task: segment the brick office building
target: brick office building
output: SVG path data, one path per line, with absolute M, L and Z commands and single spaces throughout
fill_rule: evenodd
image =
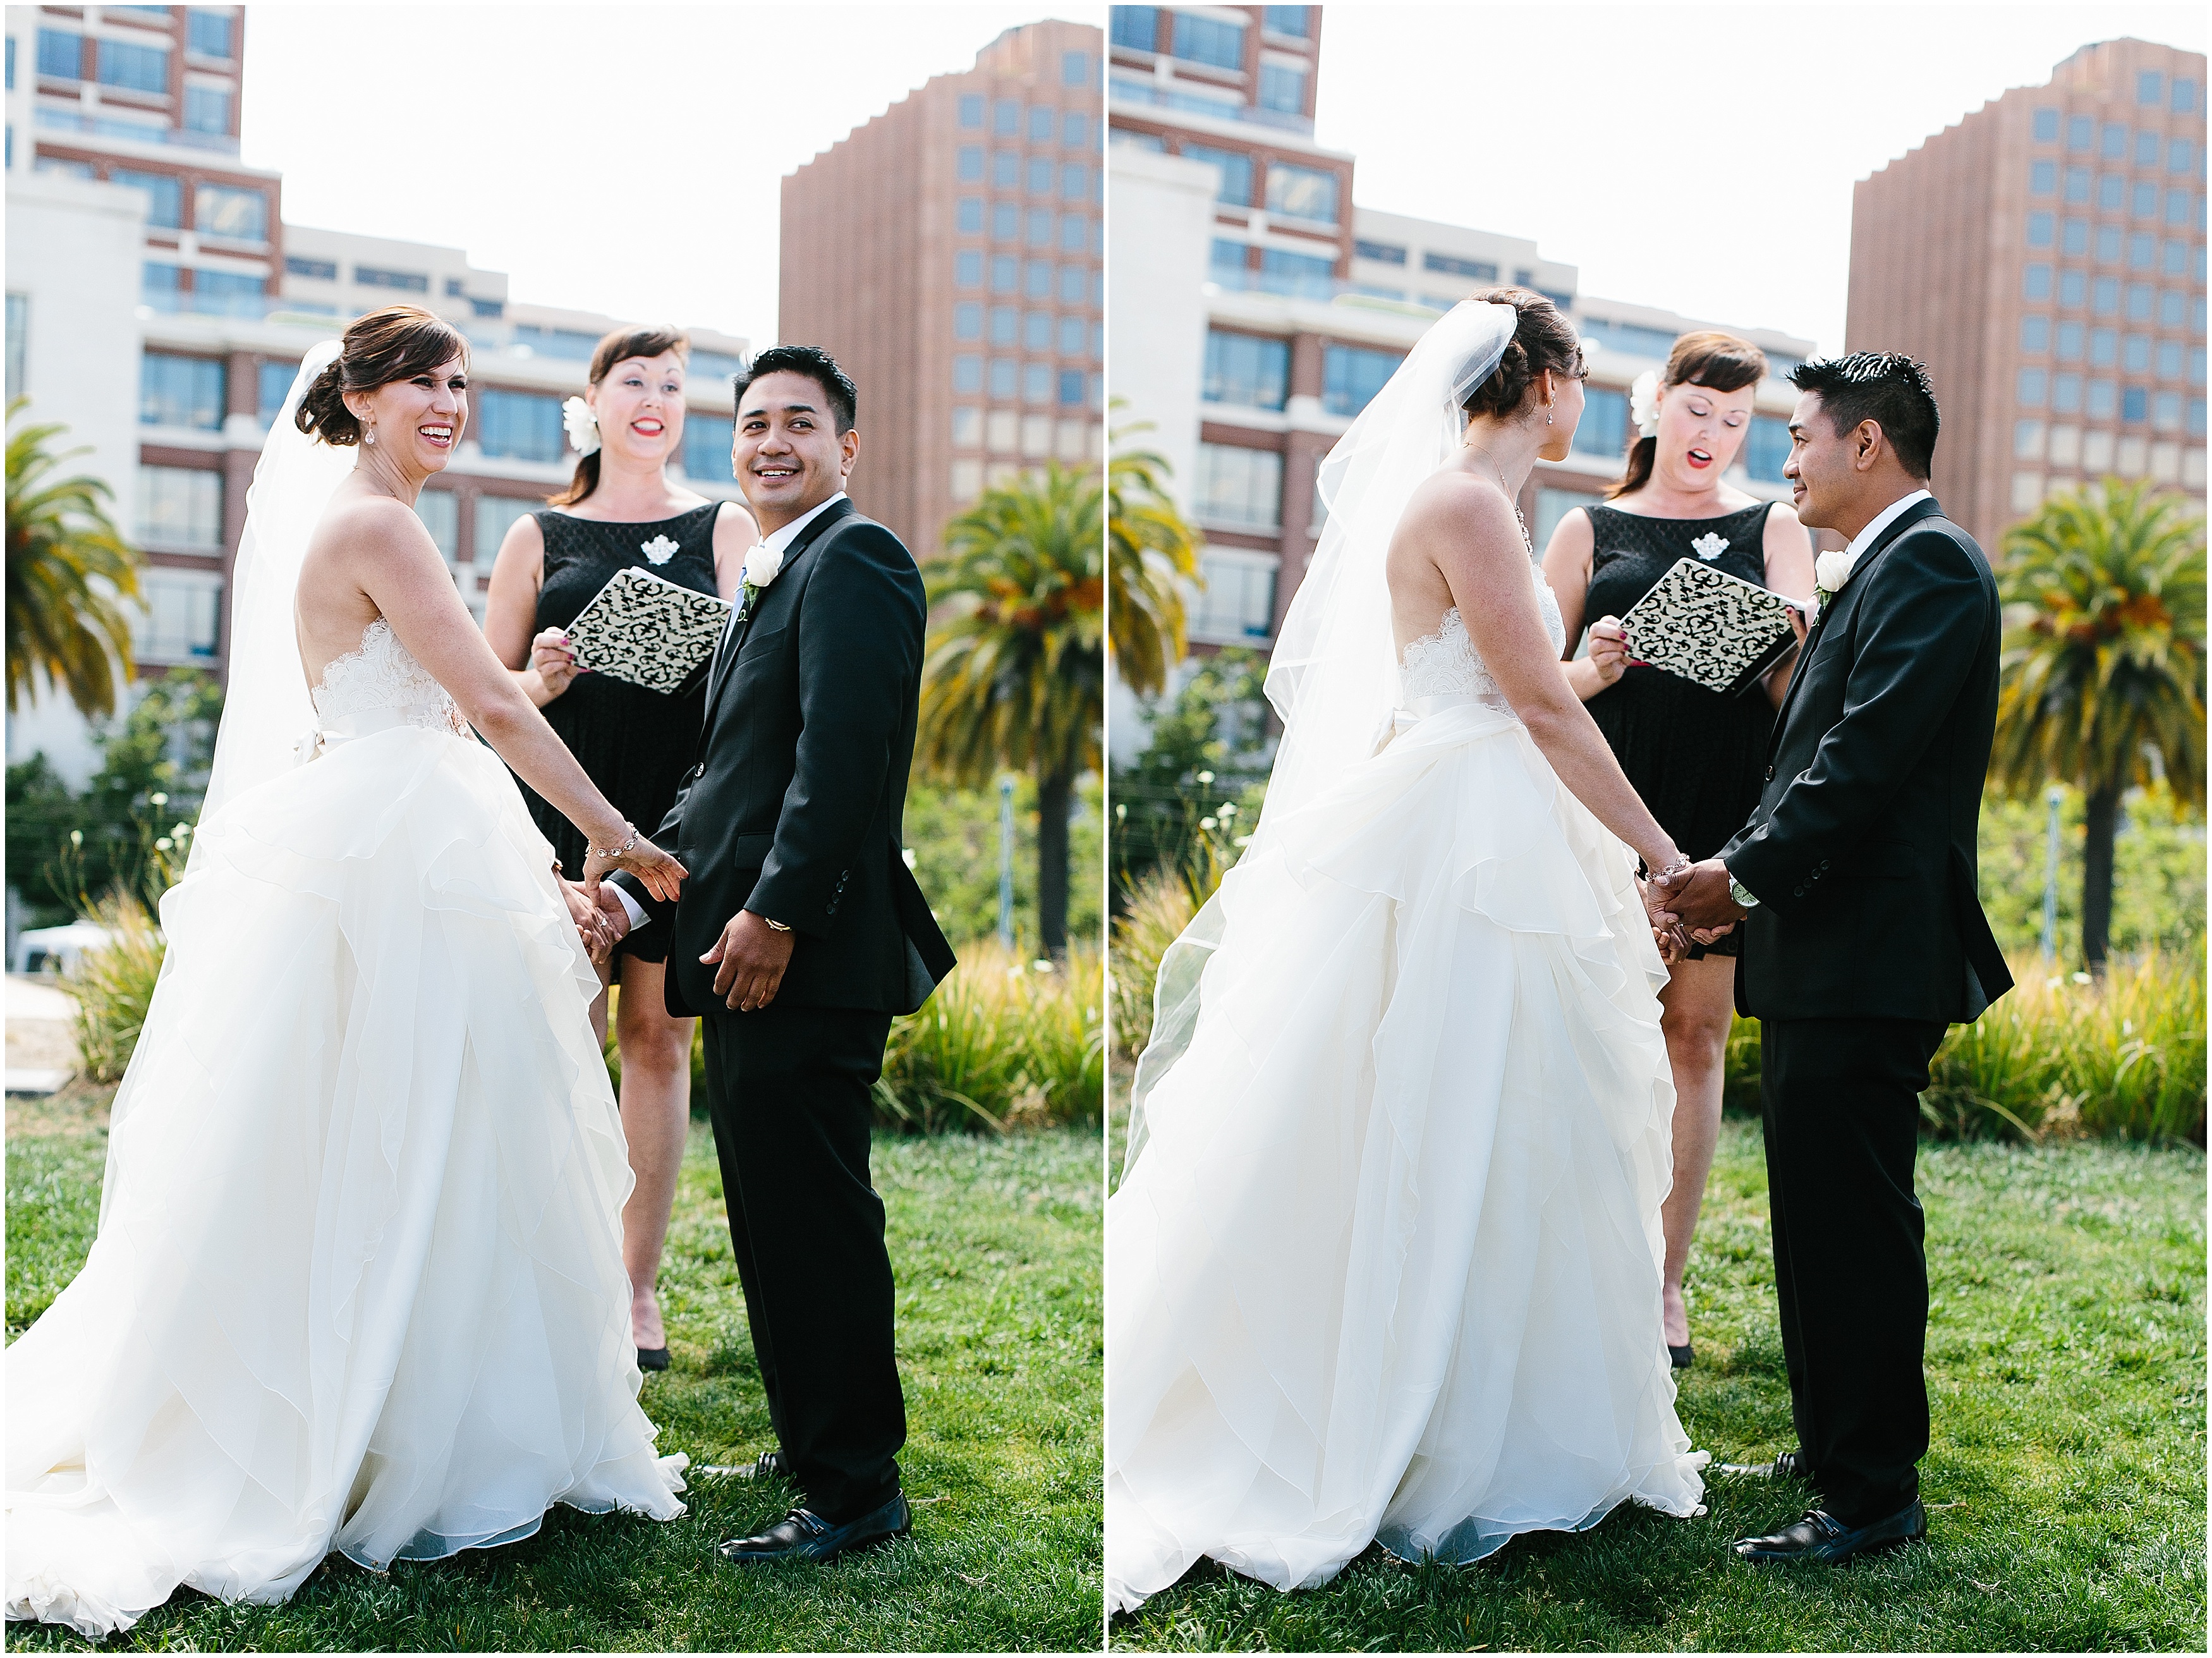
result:
M 2087 46 L 2056 68 L 2048 84 L 2009 90 L 1856 185 L 1854 198 L 1847 333 L 1849 349 L 1903 349 L 1929 362 L 1945 419 L 1932 483 L 1948 511 L 1994 552 L 2006 531 L 2046 495 L 2106 475 L 2151 478 L 2203 500 L 2206 486 L 2205 57 L 2130 39 Z
M 969 71 L 936 77 L 785 178 L 781 194 L 779 331 L 785 341 L 823 346 L 852 374 L 860 393 L 855 498 L 925 560 L 938 549 L 943 525 L 983 491 L 1052 458 L 1081 466 L 1103 457 L 1104 327 L 1103 118 L 1098 85 L 1103 37 L 1095 27 L 1043 21 L 1008 30 L 981 52 Z

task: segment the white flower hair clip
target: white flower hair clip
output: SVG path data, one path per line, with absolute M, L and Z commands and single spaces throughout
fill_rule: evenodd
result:
M 1659 422 L 1658 403 L 1659 376 L 1656 370 L 1646 370 L 1635 380 L 1632 386 L 1630 396 L 1631 416 L 1636 425 L 1639 439 L 1656 436 Z
M 562 418 L 568 444 L 582 458 L 599 452 L 600 443 L 596 417 L 589 404 L 581 397 L 571 396 L 562 404 Z

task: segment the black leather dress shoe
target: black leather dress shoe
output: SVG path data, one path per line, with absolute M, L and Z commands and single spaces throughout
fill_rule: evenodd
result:
M 908 1534 L 911 1527 L 910 1510 L 902 1491 L 876 1510 L 843 1526 L 833 1526 L 806 1509 L 795 1507 L 779 1522 L 759 1534 L 726 1540 L 716 1546 L 722 1558 L 736 1564 L 767 1564 L 785 1560 L 827 1562 L 843 1552 L 880 1544 Z
M 737 1477 L 752 1479 L 789 1478 L 788 1466 L 781 1449 L 763 1454 L 752 1463 L 742 1466 L 732 1471 Z
M 1747 1464 L 1723 1463 L 1713 1465 L 1713 1473 L 1722 1475 L 1774 1479 L 1796 1479 L 1811 1483 L 1811 1474 L 1802 1450 L 1792 1450 L 1782 1454 L 1771 1463 Z
M 1858 1528 L 1849 1528 L 1822 1509 L 1811 1509 L 1799 1521 L 1769 1535 L 1739 1539 L 1731 1545 L 1735 1555 L 1747 1561 L 1762 1564 L 1807 1561 L 1829 1564 L 1840 1564 L 1857 1555 L 1899 1547 L 1924 1539 L 1927 1528 L 1925 1511 L 1917 1499 L 1894 1515 Z

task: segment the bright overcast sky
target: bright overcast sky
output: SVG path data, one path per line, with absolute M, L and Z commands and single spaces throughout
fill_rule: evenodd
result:
M 248 16 L 242 151 L 246 161 L 283 171 L 283 216 L 293 223 L 463 247 L 477 267 L 507 272 L 514 300 L 717 328 L 764 344 L 776 337 L 780 179 L 933 75 L 964 70 L 1003 29 L 1051 14 L 1038 4 L 893 6 L 449 3 L 436 5 L 253 4 Z
M 1542 5 L 1330 5 L 1322 32 L 1317 141 L 1356 154 L 1355 197 L 1362 205 L 1534 239 L 1545 257 L 1577 264 L 1583 292 L 1662 307 L 1709 321 L 1788 330 L 1832 350 L 1843 343 L 1853 183 L 2011 87 L 2039 84 L 2081 45 L 2126 35 L 2203 52 L 2207 14 L 2202 6 L 1919 4 L 1587 5 L 1555 2 Z

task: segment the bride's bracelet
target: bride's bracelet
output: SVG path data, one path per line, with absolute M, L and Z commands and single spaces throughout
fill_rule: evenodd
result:
M 1675 860 L 1664 868 L 1655 872 L 1649 878 L 1659 882 L 1667 882 L 1677 875 L 1687 872 L 1695 867 L 1692 860 L 1678 855 Z
M 624 826 L 628 837 L 617 847 L 587 847 L 587 854 L 618 859 L 629 852 L 637 843 L 641 836 L 634 823 L 625 820 Z

